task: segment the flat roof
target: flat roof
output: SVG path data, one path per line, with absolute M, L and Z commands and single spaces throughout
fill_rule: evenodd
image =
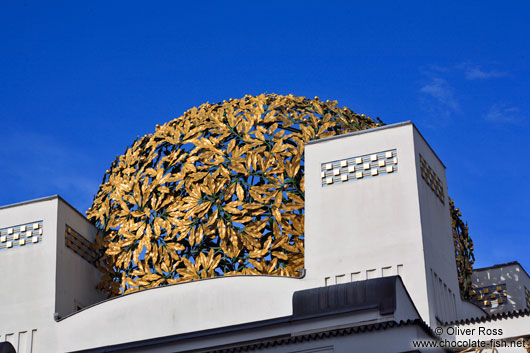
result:
M 15 203 L 6 205 L 0 206 L 0 210 L 10 208 L 22 206 L 34 203 L 36 203 L 48 201 L 56 199 L 58 199 L 68 206 L 73 210 L 86 219 L 86 216 L 69 203 L 63 198 L 60 195 L 56 194 L 54 195 L 48 196 L 20 202 Z
M 381 315 L 393 315 L 398 305 L 397 298 L 397 282 L 399 281 L 402 287 L 408 295 L 399 276 L 390 276 L 360 281 L 302 290 L 294 292 L 292 299 L 293 311 L 292 315 L 186 333 L 140 340 L 94 348 L 84 349 L 76 352 L 106 352 L 137 349 L 141 348 L 147 350 L 151 346 L 167 345 L 190 339 L 200 338 L 204 339 L 216 335 L 227 335 L 249 330 L 266 332 L 267 329 L 280 328 L 281 332 L 276 331 L 271 337 L 267 335 L 260 337 L 258 342 L 254 339 L 244 339 L 240 341 L 229 343 L 230 347 L 222 351 L 231 352 L 233 347 L 237 352 L 240 346 L 244 351 L 263 348 L 268 344 L 278 344 L 285 345 L 302 341 L 326 338 L 330 336 L 356 334 L 407 326 L 415 326 L 419 328 L 431 338 L 436 338 L 433 332 L 420 317 L 416 310 L 416 317 L 411 317 L 406 320 L 396 321 L 394 316 L 385 321 L 377 322 L 353 322 L 346 326 L 319 327 L 313 332 L 304 331 L 304 334 L 293 337 L 289 326 L 294 323 L 309 320 L 319 320 L 325 316 L 329 317 L 349 313 L 363 312 L 368 309 L 377 309 Z M 401 298 L 413 304 L 411 297 Z M 223 342 L 215 345 L 223 347 Z M 211 346 L 203 349 L 210 349 L 215 347 Z M 322 306 L 321 302 L 328 303 Z
M 496 264 L 491 266 L 480 268 L 473 269 L 473 272 L 485 271 L 493 269 L 495 269 L 512 266 L 519 266 L 526 275 L 530 278 L 530 276 L 526 271 L 524 267 L 517 261 L 513 261 L 509 262 L 500 264 Z
M 473 271 L 480 271 L 497 268 L 500 268 L 513 265 L 520 265 L 518 266 L 523 267 L 516 261 L 506 262 L 508 263 L 495 264 L 490 266 L 479 268 L 473 269 Z
M 436 158 L 437 158 L 444 168 L 446 168 L 445 164 L 444 164 L 436 153 L 412 121 L 407 121 L 386 125 L 348 133 L 332 136 L 320 139 L 312 140 L 307 142 L 306 145 L 311 145 L 332 140 L 337 139 L 363 134 L 389 129 L 405 126 L 412 125 L 413 127 L 424 141 Z

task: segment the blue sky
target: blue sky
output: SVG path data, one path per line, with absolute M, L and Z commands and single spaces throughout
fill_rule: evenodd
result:
M 25 0 L 0 3 L 0 115 L 1 123 L 0 164 L 0 206 L 58 193 L 83 212 L 89 207 L 102 176 L 116 155 L 121 154 L 136 136 L 152 132 L 156 126 L 181 115 L 186 110 L 207 101 L 215 102 L 248 94 L 275 93 L 339 100 L 339 104 L 389 123 L 412 120 L 447 166 L 449 194 L 461 209 L 475 243 L 477 267 L 516 260 L 530 271 L 529 245 L 530 201 L 529 170 L 530 136 L 530 26 L 528 1 L 498 2 L 488 1 L 462 2 L 324 2 L 320 1 L 266 2 L 134 2 L 62 2 Z

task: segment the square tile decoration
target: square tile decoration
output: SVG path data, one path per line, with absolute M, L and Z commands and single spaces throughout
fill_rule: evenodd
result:
M 8 250 L 11 251 L 20 247 L 26 247 L 40 243 L 43 239 L 43 221 L 33 221 L 25 224 L 13 225 L 0 229 L 0 254 L 4 251 Z M 36 240 L 30 242 L 25 238 L 31 238 Z
M 321 183 L 323 187 L 332 185 L 358 181 L 362 179 L 377 177 L 395 173 L 398 171 L 397 149 L 351 157 L 335 161 L 323 163 L 321 165 Z

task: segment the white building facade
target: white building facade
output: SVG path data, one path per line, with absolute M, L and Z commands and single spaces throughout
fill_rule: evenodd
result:
M 108 300 L 96 288 L 100 274 L 92 262 L 94 255 L 89 245 L 95 239 L 96 229 L 86 218 L 58 196 L 0 207 L 0 267 L 3 271 L 0 292 L 0 343 L 0 352 L 75 352 L 79 351 L 164 352 L 232 352 L 250 350 L 269 352 L 332 352 L 373 351 L 381 352 L 444 351 L 440 341 L 462 342 L 472 337 L 479 341 L 528 339 L 530 335 L 530 279 L 522 267 L 515 263 L 475 271 L 472 279 L 476 289 L 471 303 L 460 298 L 444 165 L 411 121 L 310 142 L 305 148 L 305 273 L 300 278 L 268 276 L 229 276 L 172 285 L 125 295 Z M 502 334 L 481 334 L 478 329 L 491 326 L 501 329 Z M 455 333 L 454 326 L 476 329 L 474 334 Z M 414 347 L 416 341 L 433 342 L 436 348 Z

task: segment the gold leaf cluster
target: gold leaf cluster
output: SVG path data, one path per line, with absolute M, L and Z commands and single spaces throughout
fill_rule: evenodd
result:
M 309 141 L 378 126 L 371 118 L 337 106 L 337 102 L 271 94 L 232 99 L 215 104 L 204 104 L 157 128 L 154 133 L 140 138 L 112 163 L 104 178 L 87 216 L 100 230 L 96 245 L 100 255 L 99 268 L 104 273 L 99 287 L 111 296 L 163 285 L 223 275 L 263 275 L 298 276 L 304 265 L 304 144 Z
M 463 298 L 467 299 L 471 299 L 472 282 L 471 277 L 473 270 L 473 264 L 475 260 L 473 249 L 473 242 L 469 234 L 468 225 L 461 218 L 462 214 L 458 208 L 456 208 L 453 200 L 449 198 L 449 204 L 451 216 L 453 237 L 457 270 L 460 290 Z

